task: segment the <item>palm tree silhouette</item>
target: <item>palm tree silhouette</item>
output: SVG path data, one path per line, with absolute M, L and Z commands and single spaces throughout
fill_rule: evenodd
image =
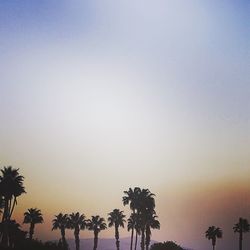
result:
M 96 250 L 98 245 L 98 235 L 101 230 L 105 230 L 107 227 L 106 222 L 105 224 L 105 219 L 98 215 L 96 216 L 92 216 L 91 220 L 89 220 L 87 221 L 88 229 L 93 231 L 94 233 L 94 243 L 93 250 Z
M 151 239 L 151 228 L 154 229 L 160 229 L 160 222 L 156 219 L 158 218 L 153 211 L 153 213 L 149 212 L 151 213 L 148 213 L 146 221 L 146 250 L 150 249 L 149 248 L 150 243 Z
M 1 231 L 0 234 L 0 240 L 2 244 L 2 246 L 7 247 L 8 247 L 10 239 L 8 239 L 9 237 L 7 232 L 8 230 L 8 226 L 10 223 L 11 217 L 15 207 L 17 203 L 17 197 L 26 192 L 23 185 L 23 181 L 24 177 L 19 174 L 19 169 L 15 169 L 10 166 L 2 168 L 1 170 L 0 183 L 0 195 L 2 199 L 1 200 L 1 208 L 3 208 L 2 219 L 3 226 Z
M 243 250 L 242 249 L 243 233 L 249 232 L 250 230 L 250 226 L 247 219 L 239 218 L 239 222 L 235 224 L 235 227 L 234 225 L 233 229 L 235 233 L 239 233 L 239 250 Z
M 4 202 L 4 209 L 2 218 L 2 222 L 6 220 L 10 220 L 16 204 L 17 204 L 17 197 L 26 192 L 23 185 L 23 181 L 24 177 L 19 174 L 19 169 L 15 169 L 10 166 L 7 167 L 4 167 L 1 171 L 2 176 L 0 176 L 0 194 L 3 198 Z
M 146 228 L 147 216 L 148 212 L 153 214 L 155 206 L 154 194 L 152 193 L 147 189 L 141 189 L 137 187 L 133 189 L 129 188 L 129 190 L 123 192 L 127 195 L 123 197 L 123 204 L 125 205 L 130 204 L 130 209 L 131 207 L 132 212 L 138 214 L 140 221 L 141 242 L 141 250 L 145 250 L 145 232 Z M 134 226 L 130 229 L 132 230 L 131 237 L 131 244 L 130 249 L 132 250 L 133 242 Z
M 141 193 L 141 189 L 138 187 L 133 188 L 135 189 L 129 188 L 129 190 L 128 191 L 124 191 L 125 196 L 123 196 L 122 201 L 123 199 L 123 204 L 124 206 L 129 204 L 133 214 L 135 214 L 136 209 L 138 208 L 139 194 Z M 129 230 L 131 230 L 131 237 L 130 250 L 132 250 L 133 246 L 134 230 L 134 228 L 135 224 L 131 223 L 131 226 Z
M 205 233 L 206 238 L 208 238 L 208 240 L 212 240 L 212 244 L 213 250 L 215 249 L 216 241 L 217 238 L 222 238 L 222 231 L 218 226 L 217 228 L 214 226 L 210 226 L 206 232 Z
M 155 205 L 154 194 L 152 193 L 147 189 L 142 189 L 139 195 L 139 199 L 137 211 L 140 216 L 141 230 L 141 249 L 144 250 L 145 248 L 145 233 L 147 221 L 148 214 L 152 213 L 153 214 L 156 212 L 154 211 Z
M 28 224 L 30 224 L 29 235 L 29 239 L 32 239 L 33 237 L 35 226 L 35 224 L 42 223 L 43 223 L 43 217 L 40 210 L 36 208 L 29 208 L 24 214 L 24 219 L 23 223 Z
M 80 240 L 79 238 L 80 230 L 84 230 L 86 227 L 86 223 L 85 216 L 84 214 L 80 215 L 78 211 L 77 213 L 71 213 L 68 220 L 69 224 L 68 223 L 69 228 L 74 230 L 75 241 L 76 249 L 77 250 L 81 249 L 80 248 Z
M 52 222 L 53 223 L 52 230 L 60 229 L 61 233 L 62 242 L 63 246 L 64 249 L 68 249 L 67 240 L 66 242 L 65 233 L 65 229 L 69 227 L 69 223 L 68 216 L 69 215 L 60 213 L 57 215 L 55 215 L 55 217 Z
M 118 209 L 114 209 L 113 211 L 108 214 L 109 215 L 108 220 L 109 224 L 107 225 L 110 227 L 115 226 L 115 234 L 116 244 L 117 250 L 119 250 L 119 226 L 124 227 L 125 219 L 126 216 L 123 213 L 123 211 L 121 211 Z
M 141 230 L 140 227 L 140 221 L 139 214 L 135 213 L 132 213 L 129 218 L 128 221 L 127 227 L 128 231 L 133 230 L 131 229 L 135 229 L 136 234 L 135 239 L 135 243 L 134 250 L 136 250 L 137 247 L 138 235 L 140 235 Z

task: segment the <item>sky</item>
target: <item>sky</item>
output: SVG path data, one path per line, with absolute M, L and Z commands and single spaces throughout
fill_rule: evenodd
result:
M 129 216 L 129 209 L 122 205 L 123 191 L 131 187 L 149 188 L 156 196 L 156 209 L 162 228 L 153 232 L 153 238 L 160 241 L 173 240 L 182 245 L 198 250 L 209 250 L 212 244 L 204 237 L 204 233 L 211 224 L 220 227 L 224 231 L 223 239 L 218 241 L 218 249 L 234 250 L 238 245 L 238 238 L 231 229 L 240 216 L 250 219 L 250 56 L 249 1 L 215 0 L 191 1 L 177 0 L 128 0 L 88 0 L 84 1 L 46 0 L 34 1 L 0 0 L 0 167 L 11 165 L 19 170 L 25 178 L 24 183 L 27 193 L 19 198 L 14 217 L 21 223 L 26 209 L 34 206 L 42 210 L 45 223 L 36 227 L 35 236 L 43 240 L 60 238 L 59 232 L 51 232 L 51 221 L 56 213 L 83 212 L 87 217 L 98 214 L 104 217 L 115 208 L 123 209 Z M 101 233 L 100 237 L 113 237 L 113 228 Z M 80 237 L 92 237 L 91 232 L 83 231 Z M 250 234 L 244 236 L 244 244 L 250 244 Z M 124 229 L 120 234 L 124 237 L 129 235 Z M 67 230 L 67 237 L 73 237 L 73 233 Z

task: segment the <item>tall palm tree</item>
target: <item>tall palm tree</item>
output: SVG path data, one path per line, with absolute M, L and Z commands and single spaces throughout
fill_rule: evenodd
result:
M 234 225 L 233 229 L 235 233 L 239 233 L 239 250 L 243 250 L 242 249 L 243 233 L 249 232 L 250 230 L 250 226 L 247 219 L 241 218 L 239 218 L 239 222 L 235 224 L 235 227 Z
M 115 234 L 116 244 L 117 250 L 119 250 L 119 226 L 124 227 L 125 219 L 126 216 L 123 213 L 123 211 L 121 211 L 118 209 L 114 209 L 113 211 L 108 214 L 109 215 L 108 220 L 109 224 L 107 225 L 110 227 L 114 226 L 115 228 Z
M 145 233 L 147 221 L 148 214 L 152 213 L 153 214 L 155 213 L 154 209 L 155 207 L 155 203 L 154 196 L 156 196 L 147 189 L 142 189 L 139 195 L 139 200 L 138 205 L 137 212 L 140 216 L 140 220 L 141 236 L 141 249 L 144 250 L 145 248 Z
M 80 230 L 84 230 L 86 228 L 86 224 L 85 215 L 83 214 L 80 215 L 78 211 L 77 213 L 71 213 L 69 216 L 69 228 L 74 230 L 75 241 L 76 249 L 77 250 L 81 249 L 80 248 L 80 237 L 79 239 Z
M 141 225 L 140 221 L 140 217 L 139 214 L 135 213 L 132 213 L 129 218 L 128 221 L 127 227 L 128 231 L 129 231 L 133 229 L 134 229 L 136 233 L 135 240 L 134 250 L 136 250 L 137 247 L 138 235 L 140 235 L 140 223 Z
M 123 192 L 127 195 L 123 197 L 123 204 L 125 205 L 130 204 L 130 207 L 133 213 L 137 213 L 140 218 L 140 222 L 141 242 L 141 250 L 145 250 L 145 239 L 146 221 L 147 213 L 150 212 L 154 211 L 155 205 L 154 194 L 152 193 L 147 189 L 141 189 L 137 186 L 134 190 L 130 188 L 128 191 Z M 133 238 L 134 228 L 132 228 L 131 240 L 131 244 L 130 249 L 132 250 L 133 242 Z
M 66 214 L 59 213 L 58 215 L 55 215 L 55 217 L 52 222 L 53 223 L 52 230 L 60 229 L 61 233 L 62 242 L 64 250 L 65 249 L 69 248 L 68 247 L 67 242 L 65 236 L 65 230 L 69 225 L 68 215 Z
M 88 229 L 93 231 L 94 233 L 94 243 L 93 250 L 96 250 L 98 245 L 98 235 L 101 231 L 106 229 L 107 227 L 106 222 L 105 224 L 105 219 L 98 215 L 96 216 L 92 216 L 91 220 L 89 220 L 87 221 Z
M 154 229 L 160 229 L 160 222 L 156 219 L 158 218 L 156 214 L 155 216 L 155 213 L 148 213 L 146 221 L 146 243 L 145 241 L 146 246 L 146 250 L 150 249 L 149 248 L 150 243 L 151 239 L 151 228 Z
M 19 169 L 15 169 L 10 166 L 2 168 L 1 170 L 0 183 L 0 196 L 2 196 L 4 201 L 4 209 L 2 218 L 2 222 L 6 220 L 10 220 L 16 204 L 17 204 L 17 197 L 24 193 L 25 193 L 25 189 L 23 185 L 23 183 L 24 177 L 19 174 Z
M 24 219 L 23 223 L 28 224 L 30 224 L 29 235 L 29 239 L 32 239 L 33 237 L 35 226 L 35 224 L 42 223 L 43 223 L 43 217 L 40 210 L 36 208 L 29 208 L 24 214 Z
M 222 231 L 218 226 L 217 228 L 214 226 L 210 226 L 206 232 L 205 233 L 206 238 L 208 238 L 208 240 L 212 240 L 212 244 L 213 250 L 215 249 L 216 241 L 217 238 L 222 238 Z
M 132 209 L 132 214 L 135 214 L 138 207 L 139 195 L 141 193 L 141 189 L 138 187 L 133 188 L 135 189 L 129 188 L 129 190 L 128 191 L 124 191 L 125 196 L 122 197 L 123 203 L 124 206 L 129 204 L 130 206 L 131 211 Z M 133 223 L 129 225 L 133 226 L 128 230 L 131 230 L 131 235 L 130 250 L 132 250 L 133 246 L 134 230 L 135 223 L 134 225 Z

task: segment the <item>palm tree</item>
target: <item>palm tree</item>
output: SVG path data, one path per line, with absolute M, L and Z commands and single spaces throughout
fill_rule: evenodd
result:
M 80 241 L 79 236 L 80 230 L 84 230 L 86 227 L 86 223 L 85 216 L 84 214 L 80 215 L 78 211 L 77 213 L 71 213 L 69 216 L 69 228 L 74 230 L 75 241 L 76 249 L 77 250 L 81 249 L 80 248 Z
M 129 204 L 133 214 L 135 214 L 136 209 L 138 208 L 139 194 L 141 193 L 141 189 L 138 187 L 133 188 L 135 189 L 129 188 L 129 190 L 128 191 L 124 191 L 125 196 L 123 196 L 122 201 L 123 199 L 123 204 L 124 206 Z M 129 225 L 133 226 L 128 230 L 131 230 L 131 237 L 130 250 L 132 250 L 133 246 L 134 231 L 134 227 L 133 223 Z
M 154 229 L 160 229 L 160 223 L 157 219 L 158 217 L 154 214 L 156 213 L 150 213 L 147 215 L 146 224 L 146 250 L 150 249 L 149 248 L 151 237 L 151 228 Z
M 17 197 L 26 192 L 23 186 L 23 181 L 24 177 L 20 175 L 19 174 L 19 169 L 14 169 L 10 166 L 1 169 L 0 184 L 1 207 L 2 208 L 3 208 L 2 220 L 3 226 L 0 233 L 0 240 L 3 246 L 8 247 L 9 242 L 8 235 L 7 230 L 8 232 L 8 225 L 11 219 L 12 214 L 17 203 Z
M 152 213 L 153 214 L 156 212 L 154 211 L 155 205 L 154 194 L 152 193 L 147 189 L 142 189 L 140 194 L 139 195 L 139 199 L 137 211 L 140 216 L 140 220 L 141 236 L 141 249 L 144 250 L 145 248 L 145 233 L 147 221 L 148 214 Z
M 1 230 L 0 238 L 3 246 L 8 247 L 9 242 L 8 235 L 7 230 L 8 232 L 8 225 L 11 219 L 12 214 L 17 203 L 17 197 L 26 192 L 23 186 L 23 181 L 24 177 L 20 175 L 19 174 L 19 169 L 14 169 L 10 166 L 2 168 L 1 170 L 0 183 L 0 195 L 3 199 L 2 203 L 3 207 L 2 222 L 4 226 Z
M 110 227 L 115 226 L 115 234 L 116 244 L 117 250 L 119 250 L 119 226 L 124 227 L 125 219 L 126 216 L 123 213 L 123 211 L 121 211 L 118 209 L 114 209 L 113 211 L 108 214 L 109 215 L 108 219 L 109 223 L 108 226 Z
M 40 210 L 36 208 L 29 208 L 24 214 L 24 219 L 23 223 L 28 224 L 30 224 L 29 235 L 29 239 L 32 239 L 33 237 L 35 226 L 35 224 L 42 223 L 43 223 L 43 217 Z
M 1 170 L 2 176 L 0 176 L 0 196 L 2 196 L 4 201 L 4 209 L 2 218 L 2 222 L 6 220 L 10 220 L 16 204 L 17 204 L 17 197 L 26 192 L 23 185 L 23 181 L 24 177 L 20 175 L 19 174 L 19 169 L 15 169 L 10 166 L 2 168 Z
M 250 226 L 247 219 L 239 218 L 239 222 L 235 224 L 235 227 L 234 225 L 233 229 L 235 233 L 239 233 L 239 250 L 243 250 L 242 249 L 243 233 L 249 232 L 250 230 Z
M 55 215 L 55 217 L 52 222 L 53 222 L 53 225 L 52 230 L 60 229 L 61 233 L 62 242 L 64 250 L 65 249 L 69 248 L 68 247 L 67 242 L 65 236 L 65 229 L 70 225 L 68 225 L 69 223 L 68 216 L 69 215 L 60 213 L 57 215 Z
M 129 218 L 128 221 L 127 227 L 128 231 L 133 230 L 131 229 L 135 229 L 136 234 L 135 239 L 135 243 L 134 250 L 136 250 L 137 246 L 138 235 L 140 235 L 140 216 L 136 213 L 132 213 Z
M 222 238 L 222 231 L 218 226 L 217 228 L 214 226 L 210 226 L 206 232 L 205 233 L 206 238 L 208 238 L 208 240 L 212 240 L 212 244 L 213 250 L 215 249 L 216 241 L 217 238 Z
M 145 239 L 146 221 L 147 213 L 154 211 L 155 205 L 154 194 L 152 193 L 147 189 L 140 189 L 139 187 L 135 187 L 133 191 L 131 188 L 127 191 L 123 192 L 127 195 L 123 197 L 123 204 L 125 205 L 130 204 L 130 207 L 133 213 L 137 213 L 140 218 L 140 222 L 141 242 L 141 249 L 144 250 L 145 248 Z M 131 240 L 131 244 L 130 249 L 132 250 L 134 228 L 132 228 Z
M 92 216 L 91 220 L 88 220 L 87 225 L 88 225 L 88 229 L 93 231 L 94 233 L 94 243 L 93 250 L 96 250 L 98 245 L 98 235 L 101 230 L 105 230 L 107 227 L 106 222 L 105 224 L 105 219 L 97 215 L 98 216 Z

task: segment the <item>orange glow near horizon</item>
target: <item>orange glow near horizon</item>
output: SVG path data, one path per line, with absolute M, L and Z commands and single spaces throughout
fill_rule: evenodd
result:
M 232 226 L 237 222 L 239 216 L 247 217 L 250 210 L 250 187 L 247 180 L 240 183 L 236 180 L 225 180 L 220 182 L 202 183 L 187 183 L 183 185 L 170 187 L 159 189 L 156 195 L 156 208 L 161 224 L 161 230 L 153 230 L 153 239 L 161 241 L 174 240 L 179 242 L 184 245 L 192 246 L 192 241 L 198 241 L 200 245 L 206 244 L 206 239 L 202 237 L 205 231 L 209 225 L 216 225 L 222 228 L 224 232 L 224 237 L 230 242 L 233 238 Z M 89 217 L 96 214 L 103 216 L 106 220 L 108 212 L 115 208 L 123 209 L 128 217 L 130 212 L 128 207 L 123 207 L 121 200 L 123 193 L 122 192 L 114 192 L 107 203 L 102 204 L 97 201 L 90 204 L 85 202 L 81 197 L 84 197 L 84 192 L 79 192 L 75 200 L 64 198 L 64 196 L 59 194 L 56 198 L 47 193 L 47 200 L 39 199 L 35 203 L 33 197 L 29 197 L 29 192 L 18 199 L 18 206 L 15 212 L 14 216 L 20 224 L 23 218 L 23 212 L 28 208 L 34 206 L 39 208 L 43 212 L 45 223 L 36 226 L 35 236 L 45 240 L 60 239 L 60 231 L 51 231 L 52 221 L 54 215 L 60 212 L 67 213 L 75 212 L 79 211 Z M 105 238 L 113 238 L 114 230 L 112 228 L 101 232 L 100 237 Z M 92 232 L 85 230 L 81 232 L 81 238 L 92 238 Z M 129 233 L 125 229 L 121 229 L 121 237 L 128 237 Z M 72 230 L 67 230 L 67 238 L 74 238 Z M 21 225 L 24 229 L 28 230 L 28 225 Z M 189 185 L 189 189 L 186 189 L 186 185 Z M 92 200 L 96 200 L 93 194 Z M 106 197 L 107 194 L 101 193 Z M 41 196 L 37 193 L 36 197 Z
M 231 229 L 240 216 L 250 219 L 250 74 L 249 67 L 250 35 L 248 27 L 249 19 L 249 1 L 244 0 L 232 1 L 176 1 L 172 0 L 146 1 L 89 0 L 53 1 L 17 1 L 0 1 L 0 76 L 0 169 L 9 165 L 20 170 L 27 193 L 19 197 L 13 216 L 27 231 L 28 225 L 22 225 L 24 212 L 29 208 L 39 208 L 44 216 L 44 223 L 35 227 L 35 237 L 46 241 L 60 238 L 60 231 L 51 231 L 51 222 L 55 214 L 77 212 L 84 213 L 87 218 L 97 214 L 105 218 L 109 212 L 115 208 L 123 209 L 128 217 L 130 210 L 122 204 L 123 191 L 136 187 L 147 188 L 156 195 L 156 211 L 161 223 L 161 229 L 152 231 L 152 238 L 160 241 L 173 240 L 192 250 L 211 250 L 211 243 L 203 236 L 206 229 L 213 224 L 223 229 L 223 240 L 218 240 L 218 249 L 236 250 L 237 236 Z M 114 232 L 113 228 L 101 232 L 100 237 L 113 237 Z M 92 232 L 82 231 L 80 237 L 92 237 Z M 250 245 L 250 234 L 245 234 L 244 243 Z M 73 238 L 72 230 L 66 230 L 67 238 Z M 121 233 L 121 237 L 130 236 L 125 228 Z

